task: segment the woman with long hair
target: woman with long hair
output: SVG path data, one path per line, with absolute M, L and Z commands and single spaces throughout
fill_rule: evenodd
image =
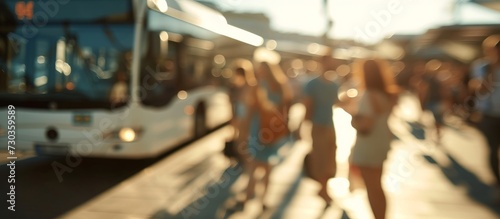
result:
M 358 97 L 355 107 L 346 110 L 353 116 L 352 123 L 353 127 L 357 130 L 356 141 L 351 153 L 350 163 L 359 169 L 362 178 L 365 183 L 368 195 L 369 202 L 375 218 L 380 219 L 385 218 L 386 212 L 386 198 L 382 187 L 381 180 L 383 165 L 390 147 L 393 137 L 388 125 L 388 119 L 397 101 L 397 87 L 394 82 L 393 75 L 388 64 L 384 61 L 376 59 L 354 61 L 353 68 L 354 79 L 359 82 Z
M 287 78 L 278 65 L 262 62 L 257 65 L 256 74 L 258 81 L 256 86 L 252 86 L 249 93 L 246 94 L 245 102 L 248 110 L 241 126 L 249 128 L 245 130 L 240 130 L 240 139 L 243 141 L 247 140 L 247 154 L 250 162 L 246 162 L 249 178 L 246 194 L 245 202 L 255 197 L 255 187 L 258 181 L 255 175 L 256 170 L 261 169 L 265 172 L 262 179 L 264 190 L 260 197 L 263 204 L 263 209 L 267 208 L 264 202 L 272 169 L 275 164 L 273 161 L 278 159 L 278 150 L 290 140 L 287 125 L 288 109 L 292 98 L 290 89 L 287 85 Z M 273 112 L 274 117 L 267 117 L 265 112 Z

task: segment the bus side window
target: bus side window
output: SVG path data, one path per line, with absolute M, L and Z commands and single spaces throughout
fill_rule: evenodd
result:
M 146 65 L 146 66 L 142 73 L 141 80 L 141 90 L 142 101 L 145 105 L 156 106 L 163 106 L 169 103 L 171 99 L 175 96 L 178 89 L 176 82 L 176 77 L 177 71 L 176 66 L 174 61 L 169 59 L 160 60 L 152 65 Z
M 189 90 L 191 89 L 195 89 L 201 86 L 207 85 L 209 83 L 208 80 L 207 75 L 210 74 L 210 69 L 209 62 L 207 57 L 194 55 L 190 54 L 191 55 L 187 55 L 183 74 L 184 74 L 183 89 Z
M 165 36 L 166 33 L 162 32 L 151 32 L 148 38 L 146 54 L 144 58 L 142 70 L 140 77 L 140 96 L 143 104 L 146 105 L 159 107 L 168 104 L 176 94 L 179 88 L 180 88 L 178 84 L 179 77 L 178 73 L 180 70 L 177 65 L 178 49 L 178 43 L 170 41 Z
M 8 38 L 4 34 L 0 35 L 0 92 L 4 92 L 7 91 L 7 85 L 8 81 L 7 72 L 7 61 L 8 51 L 7 53 L 8 45 Z
M 207 69 L 207 62 L 205 58 L 206 57 L 198 57 L 194 56 L 191 58 L 193 58 L 191 66 L 191 72 L 190 72 L 192 77 L 191 79 L 194 86 L 201 86 L 205 85 L 206 81 Z
M 26 87 L 31 83 L 32 79 L 26 75 L 26 67 L 27 47 L 28 41 L 14 34 L 10 34 L 12 35 L 8 35 L 8 42 L 7 46 L 8 54 L 7 59 L 5 65 L 10 68 L 7 72 L 7 78 L 9 79 L 7 83 L 7 88 L 9 92 L 18 93 L 23 93 L 26 91 Z

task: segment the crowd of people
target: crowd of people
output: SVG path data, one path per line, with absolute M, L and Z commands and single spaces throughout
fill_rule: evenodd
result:
M 235 132 L 232 140 L 235 152 L 235 160 L 241 163 L 249 177 L 245 197 L 237 202 L 238 208 L 243 209 L 248 200 L 259 198 L 264 211 L 267 207 L 265 201 L 269 179 L 275 165 L 280 147 L 300 138 L 300 134 L 290 132 L 288 128 L 288 114 L 292 104 L 300 103 L 307 109 L 303 120 L 311 123 L 312 148 L 304 160 L 304 168 L 308 176 L 320 184 L 318 195 L 325 201 L 327 206 L 334 202 L 328 193 L 327 181 L 336 175 L 336 132 L 333 119 L 333 106 L 340 107 L 352 116 L 351 125 L 357 130 L 356 139 L 350 155 L 350 165 L 357 170 L 366 187 L 368 198 L 373 214 L 377 219 L 386 217 L 387 203 L 381 180 L 384 162 L 390 149 L 393 136 L 388 124 L 388 119 L 397 103 L 403 87 L 397 85 L 393 69 L 388 61 L 377 58 L 358 59 L 352 62 L 349 80 L 338 80 L 335 75 L 336 60 L 328 56 L 323 56 L 319 62 L 323 65 L 315 76 L 293 84 L 279 65 L 265 62 L 256 63 L 249 60 L 241 59 L 235 61 L 232 66 L 234 74 L 231 92 L 234 118 L 232 122 Z M 498 88 L 500 79 L 500 36 L 492 36 L 484 41 L 485 58 L 473 63 L 469 76 L 463 67 L 460 74 L 454 74 L 457 69 L 436 60 L 415 64 L 408 88 L 419 97 L 423 112 L 429 111 L 434 117 L 436 143 L 441 144 L 441 129 L 445 123 L 444 118 L 445 112 L 455 109 L 457 104 L 470 113 L 467 119 L 479 111 L 481 118 L 475 120 L 478 128 L 485 136 L 489 145 L 491 170 L 497 179 L 497 185 L 500 189 L 499 163 L 498 152 L 500 141 L 498 133 L 500 129 L 500 89 Z M 355 93 L 346 98 L 340 98 L 339 91 L 344 83 L 355 84 Z M 255 187 L 260 181 L 264 188 L 262 194 L 256 195 Z M 474 98 L 474 107 L 466 100 Z M 262 177 L 256 177 L 256 172 L 263 172 Z

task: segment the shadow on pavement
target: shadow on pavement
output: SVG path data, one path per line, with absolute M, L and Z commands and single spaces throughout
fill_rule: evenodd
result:
M 407 122 L 411 129 L 410 131 L 411 133 L 416 139 L 421 140 L 425 140 L 425 130 L 423 125 L 419 123 L 415 122 Z
M 211 218 L 219 218 L 217 214 L 220 207 L 225 203 L 227 199 L 231 197 L 231 192 L 230 188 L 237 180 L 240 176 L 243 170 L 240 165 L 237 165 L 228 167 L 221 175 L 221 178 L 216 182 L 208 185 L 203 188 L 206 194 L 196 199 L 186 206 L 179 212 L 172 214 L 166 210 L 162 210 L 155 213 L 151 218 L 174 219 L 193 219 L 198 218 L 202 219 Z
M 16 212 L 7 211 L 7 206 L 9 203 L 4 200 L 0 202 L 0 218 L 55 218 L 71 210 L 88 201 L 145 168 L 153 163 L 153 160 L 137 160 L 115 159 L 91 158 L 81 158 L 80 163 L 72 165 L 68 162 L 68 158 L 60 156 L 36 156 L 24 160 L 16 161 L 16 180 L 15 185 L 16 191 Z M 0 181 L 0 188 L 8 188 L 7 182 L 8 166 L 4 165 L 0 165 L 0 175 L 3 180 Z M 73 162 L 77 159 L 72 156 Z
M 450 161 L 450 165 L 446 166 L 440 164 L 432 157 L 428 155 L 424 155 L 424 157 L 429 163 L 437 165 L 448 179 L 452 183 L 456 186 L 465 186 L 467 189 L 467 193 L 469 197 L 487 207 L 500 216 L 500 206 L 498 194 L 500 194 L 500 191 L 497 189 L 484 183 L 474 174 L 465 168 L 453 158 L 450 154 L 445 152 L 447 156 Z
M 288 206 L 291 204 L 293 198 L 298 190 L 303 174 L 299 174 L 296 178 L 293 183 L 288 190 L 284 195 L 282 199 L 282 202 L 278 204 L 274 210 L 274 211 L 271 218 L 274 219 L 282 219 Z
M 302 172 L 286 194 L 285 195 L 283 199 L 284 201 L 278 206 L 276 211 L 273 215 L 272 219 L 284 219 L 285 214 L 285 211 L 290 204 L 293 197 L 299 188 L 300 182 L 306 175 L 305 170 L 302 171 Z M 350 218 L 345 210 L 346 209 L 342 209 L 342 214 L 340 218 L 341 219 L 350 219 Z M 318 219 L 324 218 L 325 217 L 328 210 L 329 209 L 324 209 L 318 217 Z M 334 206 L 330 206 L 329 208 L 330 208 Z M 334 201 L 335 203 L 335 198 Z

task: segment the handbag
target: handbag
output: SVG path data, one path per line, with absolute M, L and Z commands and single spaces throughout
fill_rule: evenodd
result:
M 369 135 L 371 132 L 373 128 L 375 121 L 375 120 L 373 117 L 369 116 L 358 115 L 354 115 L 351 121 L 351 123 L 352 127 L 356 129 L 359 134 L 364 135 Z
M 290 133 L 288 126 L 288 108 L 286 103 L 285 105 L 286 100 L 282 100 L 282 102 L 277 106 L 274 104 L 264 105 L 257 103 L 255 108 L 259 116 L 259 126 L 258 139 L 261 144 L 266 145 L 271 145 Z M 260 96 L 258 89 L 254 89 L 253 93 L 256 97 Z
M 375 124 L 375 116 L 376 118 L 378 112 L 381 112 L 382 108 L 383 107 L 379 105 L 381 104 L 375 100 L 375 98 L 374 94 L 370 93 L 369 93 L 367 98 L 369 98 L 369 103 L 372 108 L 373 113 L 370 114 L 372 115 L 366 115 L 356 114 L 352 116 L 351 124 L 353 128 L 355 128 L 360 135 L 369 135 L 373 129 Z
M 282 112 L 275 107 L 271 107 L 266 109 L 264 108 L 259 108 L 260 124 L 260 128 L 258 136 L 259 140 L 262 144 L 267 145 L 274 143 L 283 137 L 289 134 L 287 112 L 286 107 L 280 107 L 284 111 Z

